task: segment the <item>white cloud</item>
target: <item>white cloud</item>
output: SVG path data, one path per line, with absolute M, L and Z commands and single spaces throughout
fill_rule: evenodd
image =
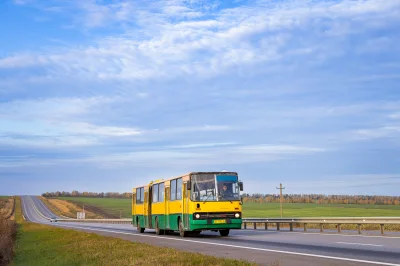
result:
M 84 134 L 94 136 L 98 135 L 99 136 L 116 137 L 121 136 L 134 136 L 138 135 L 142 133 L 141 131 L 136 129 L 123 127 L 107 126 L 100 126 L 94 125 L 87 123 L 69 123 L 64 125 L 65 131 L 67 132 L 69 131 L 74 134 Z
M 400 184 L 400 174 L 371 174 L 368 173 L 364 174 L 340 175 L 331 175 L 321 176 L 320 181 L 316 180 L 310 181 L 306 178 L 301 182 L 291 182 L 291 186 L 296 187 L 296 189 L 302 190 L 307 188 L 312 189 L 336 191 L 335 194 L 340 194 L 341 189 L 343 189 L 343 184 L 346 184 L 346 187 L 361 187 L 380 186 L 388 183 L 392 185 L 396 185 Z
M 241 153 L 258 154 L 282 154 L 280 155 L 289 154 L 307 154 L 312 153 L 323 152 L 327 150 L 325 149 L 320 148 L 304 147 L 300 146 L 284 145 L 270 145 L 260 144 L 258 145 L 246 146 L 237 148 L 237 151 Z
M 219 143 L 206 143 L 188 144 L 179 145 L 169 146 L 165 147 L 168 148 L 173 148 L 182 149 L 199 148 L 204 148 L 220 146 L 228 146 L 235 145 L 238 143 L 234 142 L 223 142 Z
M 54 120 L 58 121 L 61 119 L 69 119 L 74 116 L 80 116 L 88 112 L 93 108 L 116 102 L 122 102 L 125 100 L 120 97 L 111 97 L 97 96 L 99 97 L 81 98 L 48 98 L 40 99 L 18 100 L 0 103 L 0 116 L 4 119 L 27 120 L 39 120 L 50 121 Z
M 262 144 L 260 149 L 255 148 L 256 146 L 223 147 L 215 146 L 204 147 L 200 150 L 196 147 L 181 147 L 181 150 L 177 149 L 169 150 L 153 148 L 148 150 L 140 149 L 134 152 L 118 153 L 103 155 L 95 155 L 92 157 L 75 160 L 66 160 L 61 162 L 87 163 L 91 163 L 98 165 L 109 164 L 110 168 L 114 165 L 123 166 L 129 166 L 133 164 L 139 164 L 143 167 L 154 167 L 155 160 L 158 166 L 184 165 L 189 166 L 200 167 L 205 165 L 210 166 L 228 164 L 241 164 L 259 162 L 267 162 L 285 159 L 294 156 L 299 156 L 324 152 L 325 149 L 306 147 L 302 147 L 283 145 L 285 146 L 276 145 L 267 149 Z
M 388 138 L 395 137 L 399 138 L 400 136 L 400 125 L 396 126 L 384 126 L 376 128 L 365 129 L 361 129 L 353 131 L 353 137 L 356 139 L 364 140 L 368 140 L 382 138 Z
M 400 119 L 400 112 L 398 113 L 394 113 L 389 115 L 389 118 L 394 119 Z
M 37 65 L 45 65 L 54 74 L 78 77 L 82 76 L 98 79 L 138 80 L 153 78 L 171 78 L 187 74 L 205 76 L 213 76 L 236 67 L 242 67 L 260 62 L 274 62 L 288 55 L 294 56 L 293 49 L 309 53 L 320 53 L 325 57 L 335 52 L 325 45 L 317 43 L 311 40 L 290 48 L 290 43 L 294 35 L 289 30 L 301 29 L 306 26 L 311 27 L 315 26 L 315 20 L 319 19 L 328 30 L 341 23 L 355 16 L 354 23 L 348 27 L 360 32 L 367 27 L 375 20 L 374 15 L 387 16 L 399 7 L 399 2 L 392 1 L 368 0 L 370 1 L 352 1 L 312 3 L 308 2 L 289 1 L 285 3 L 273 4 L 261 1 L 245 7 L 241 6 L 221 10 L 199 20 L 191 21 L 192 16 L 201 16 L 203 9 L 201 5 L 197 6 L 178 1 L 168 3 L 160 2 L 145 5 L 137 11 L 137 6 L 125 1 L 107 5 L 96 4 L 91 1 L 80 2 L 79 9 L 85 10 L 87 26 L 98 26 L 108 21 L 129 20 L 125 10 L 136 10 L 131 17 L 139 20 L 140 28 L 128 26 L 127 33 L 119 37 L 108 37 L 85 49 L 77 48 L 41 54 L 19 54 L 6 58 L 0 59 L 0 68 L 18 68 Z M 178 13 L 187 18 L 173 23 L 170 19 Z M 149 24 L 147 16 L 156 15 L 156 22 Z M 148 32 L 149 35 L 137 36 L 138 32 Z M 362 27 L 357 25 L 358 20 L 362 20 Z M 140 20 L 146 20 L 146 24 L 141 24 Z M 285 34 L 277 32 L 284 29 Z M 317 34 L 324 35 L 323 31 Z

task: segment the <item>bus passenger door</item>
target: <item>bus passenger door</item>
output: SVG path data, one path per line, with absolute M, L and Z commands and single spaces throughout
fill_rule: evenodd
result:
M 135 219 L 136 213 L 136 208 L 135 204 L 136 198 L 136 193 L 133 193 L 132 196 L 132 219 L 133 219 L 132 221 L 135 226 L 137 224 L 135 224 L 136 222 L 136 217 Z
M 186 187 L 186 183 L 183 183 L 182 185 L 182 189 L 183 193 L 182 194 L 183 204 L 182 208 L 184 220 L 184 226 L 185 228 L 189 228 L 189 203 L 188 198 L 189 194 Z
M 170 187 L 165 187 L 165 226 L 166 228 L 170 228 L 170 223 L 169 210 L 170 194 Z
M 148 198 L 148 210 L 147 214 L 148 218 L 148 222 L 149 228 L 153 228 L 152 225 L 152 201 L 153 191 L 152 186 L 149 187 Z
M 144 209 L 144 213 L 143 211 L 144 219 L 144 227 L 148 227 L 149 223 L 148 225 L 148 219 L 146 219 L 148 215 L 148 195 L 149 195 L 148 191 L 145 191 L 144 194 L 144 205 L 143 203 Z

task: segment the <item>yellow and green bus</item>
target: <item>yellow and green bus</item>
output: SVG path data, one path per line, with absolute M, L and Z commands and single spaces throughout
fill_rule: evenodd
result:
M 239 181 L 237 172 L 193 172 L 185 174 L 181 176 L 153 181 L 146 185 L 134 188 L 132 200 L 132 223 L 141 234 L 147 229 L 155 229 L 156 234 L 167 234 L 173 231 L 179 231 L 181 237 L 185 237 L 191 234 L 198 234 L 202 231 L 209 230 L 219 232 L 221 236 L 228 236 L 231 229 L 241 229 L 242 221 L 242 199 L 239 192 L 243 190 L 243 183 Z

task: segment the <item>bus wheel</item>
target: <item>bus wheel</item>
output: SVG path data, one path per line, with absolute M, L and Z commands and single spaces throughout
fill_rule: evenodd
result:
M 184 226 L 182 221 L 180 219 L 179 221 L 179 232 L 181 237 L 185 237 L 187 236 L 187 232 L 184 231 Z
M 156 224 L 155 231 L 157 235 L 159 235 L 163 234 L 163 229 L 162 231 L 159 227 L 158 218 L 156 218 Z
M 228 236 L 229 234 L 229 229 L 225 229 L 223 230 L 219 230 L 221 236 Z
M 141 222 L 138 222 L 137 229 L 138 232 L 140 233 L 144 233 L 145 229 L 146 228 L 141 228 L 140 223 Z

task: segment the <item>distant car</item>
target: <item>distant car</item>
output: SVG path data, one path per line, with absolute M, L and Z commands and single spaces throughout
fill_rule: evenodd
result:
M 54 216 L 50 218 L 50 222 L 57 222 L 57 217 Z

